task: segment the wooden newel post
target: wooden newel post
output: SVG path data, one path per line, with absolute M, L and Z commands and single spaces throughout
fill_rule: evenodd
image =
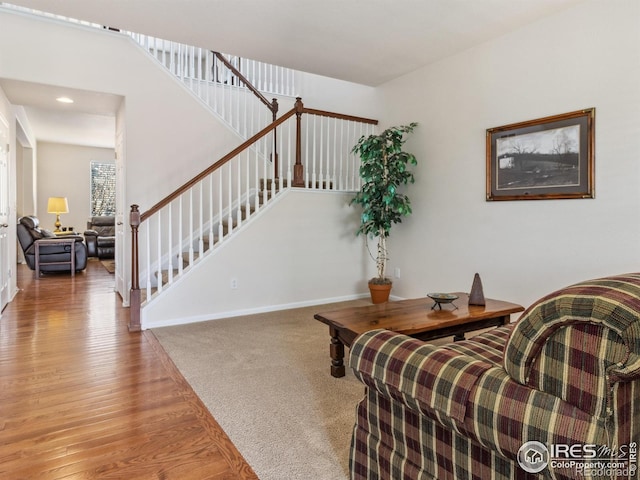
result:
M 303 102 L 300 97 L 297 97 L 295 105 L 296 113 L 296 155 L 293 174 L 293 187 L 304 187 L 304 173 L 301 158 L 302 154 L 301 137 L 301 119 L 304 108 Z
M 141 298 L 139 284 L 139 264 L 138 241 L 138 228 L 141 222 L 141 218 L 138 204 L 131 205 L 130 219 L 130 223 L 132 235 L 131 268 L 130 308 L 130 321 L 128 327 L 130 332 L 136 332 L 141 331 L 140 313 L 141 305 Z

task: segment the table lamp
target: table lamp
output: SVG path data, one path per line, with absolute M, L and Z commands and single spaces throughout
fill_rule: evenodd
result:
M 55 228 L 54 232 L 60 232 L 60 228 L 61 224 L 60 219 L 60 213 L 68 213 L 68 202 L 66 197 L 49 197 L 48 201 L 48 205 L 47 209 L 48 213 L 52 213 L 56 214 Z

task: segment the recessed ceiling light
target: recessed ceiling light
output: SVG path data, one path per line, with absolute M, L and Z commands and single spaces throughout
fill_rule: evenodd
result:
M 65 103 L 70 104 L 75 102 L 71 99 L 72 98 L 62 96 L 64 97 L 60 97 L 56 98 L 57 101 L 61 103 Z

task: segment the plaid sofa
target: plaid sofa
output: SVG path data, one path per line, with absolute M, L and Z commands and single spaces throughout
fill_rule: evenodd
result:
M 366 386 L 364 398 L 358 405 L 351 446 L 350 467 L 352 479 L 383 480 L 511 479 L 640 478 L 636 468 L 636 449 L 640 439 L 640 274 L 627 274 L 588 281 L 562 289 L 543 298 L 527 309 L 516 323 L 497 328 L 464 341 L 437 346 L 385 330 L 375 330 L 357 337 L 350 350 L 350 364 L 356 375 Z

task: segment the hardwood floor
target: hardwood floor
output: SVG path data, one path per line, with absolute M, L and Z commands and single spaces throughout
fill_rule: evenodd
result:
M 178 479 L 182 480 L 223 479 L 253 479 L 258 478 L 183 378 L 150 332 L 128 333 L 128 310 L 121 307 L 120 297 L 113 291 L 114 279 L 97 260 L 90 260 L 86 271 L 73 277 L 67 274 L 49 274 L 36 281 L 25 265 L 18 266 L 18 285 L 21 290 L 3 312 L 0 321 L 0 479 Z

